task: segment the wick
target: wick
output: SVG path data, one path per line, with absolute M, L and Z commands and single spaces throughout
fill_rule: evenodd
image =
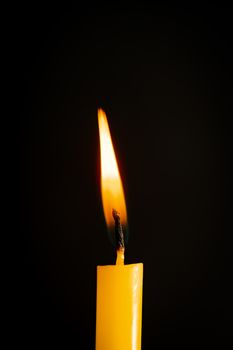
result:
M 116 237 L 117 255 L 116 264 L 119 265 L 123 265 L 124 263 L 124 250 L 125 252 L 124 236 L 122 226 L 120 220 L 120 214 L 114 209 L 113 208 L 112 213 L 115 223 L 115 233 Z

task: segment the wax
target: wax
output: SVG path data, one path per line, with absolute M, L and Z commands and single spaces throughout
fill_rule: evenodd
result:
M 125 265 L 120 263 L 116 265 L 100 266 L 97 267 L 97 294 L 96 317 L 96 350 L 141 350 L 141 333 L 142 311 L 142 295 L 143 273 L 143 263 Z

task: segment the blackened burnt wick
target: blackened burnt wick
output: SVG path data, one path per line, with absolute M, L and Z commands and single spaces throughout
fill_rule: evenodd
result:
M 124 250 L 125 248 L 124 239 L 124 235 L 122 227 L 120 220 L 120 214 L 114 209 L 113 208 L 112 213 L 115 223 L 115 232 L 116 242 L 117 250 Z

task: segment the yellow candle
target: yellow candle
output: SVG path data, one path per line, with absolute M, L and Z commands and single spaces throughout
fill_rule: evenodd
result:
M 96 322 L 96 350 L 141 350 L 141 332 L 142 310 L 142 291 L 143 269 L 143 264 L 137 264 L 123 265 L 101 266 L 97 266 L 97 299 Z
M 97 288 L 96 311 L 96 350 L 141 350 L 142 299 L 143 273 L 143 263 L 124 265 L 124 240 L 122 226 L 127 225 L 127 214 L 123 188 L 110 134 L 109 128 L 106 116 L 103 110 L 98 110 L 98 115 L 100 138 L 101 164 L 101 187 L 103 207 L 106 221 L 109 228 L 113 228 L 115 225 L 119 240 L 117 246 L 117 254 L 116 265 L 97 266 Z

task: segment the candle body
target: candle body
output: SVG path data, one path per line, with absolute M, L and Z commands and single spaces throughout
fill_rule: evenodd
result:
M 141 333 L 142 311 L 142 296 L 143 274 L 143 264 L 139 263 L 140 264 L 101 266 L 97 266 L 97 294 L 96 317 L 96 350 L 141 350 Z

